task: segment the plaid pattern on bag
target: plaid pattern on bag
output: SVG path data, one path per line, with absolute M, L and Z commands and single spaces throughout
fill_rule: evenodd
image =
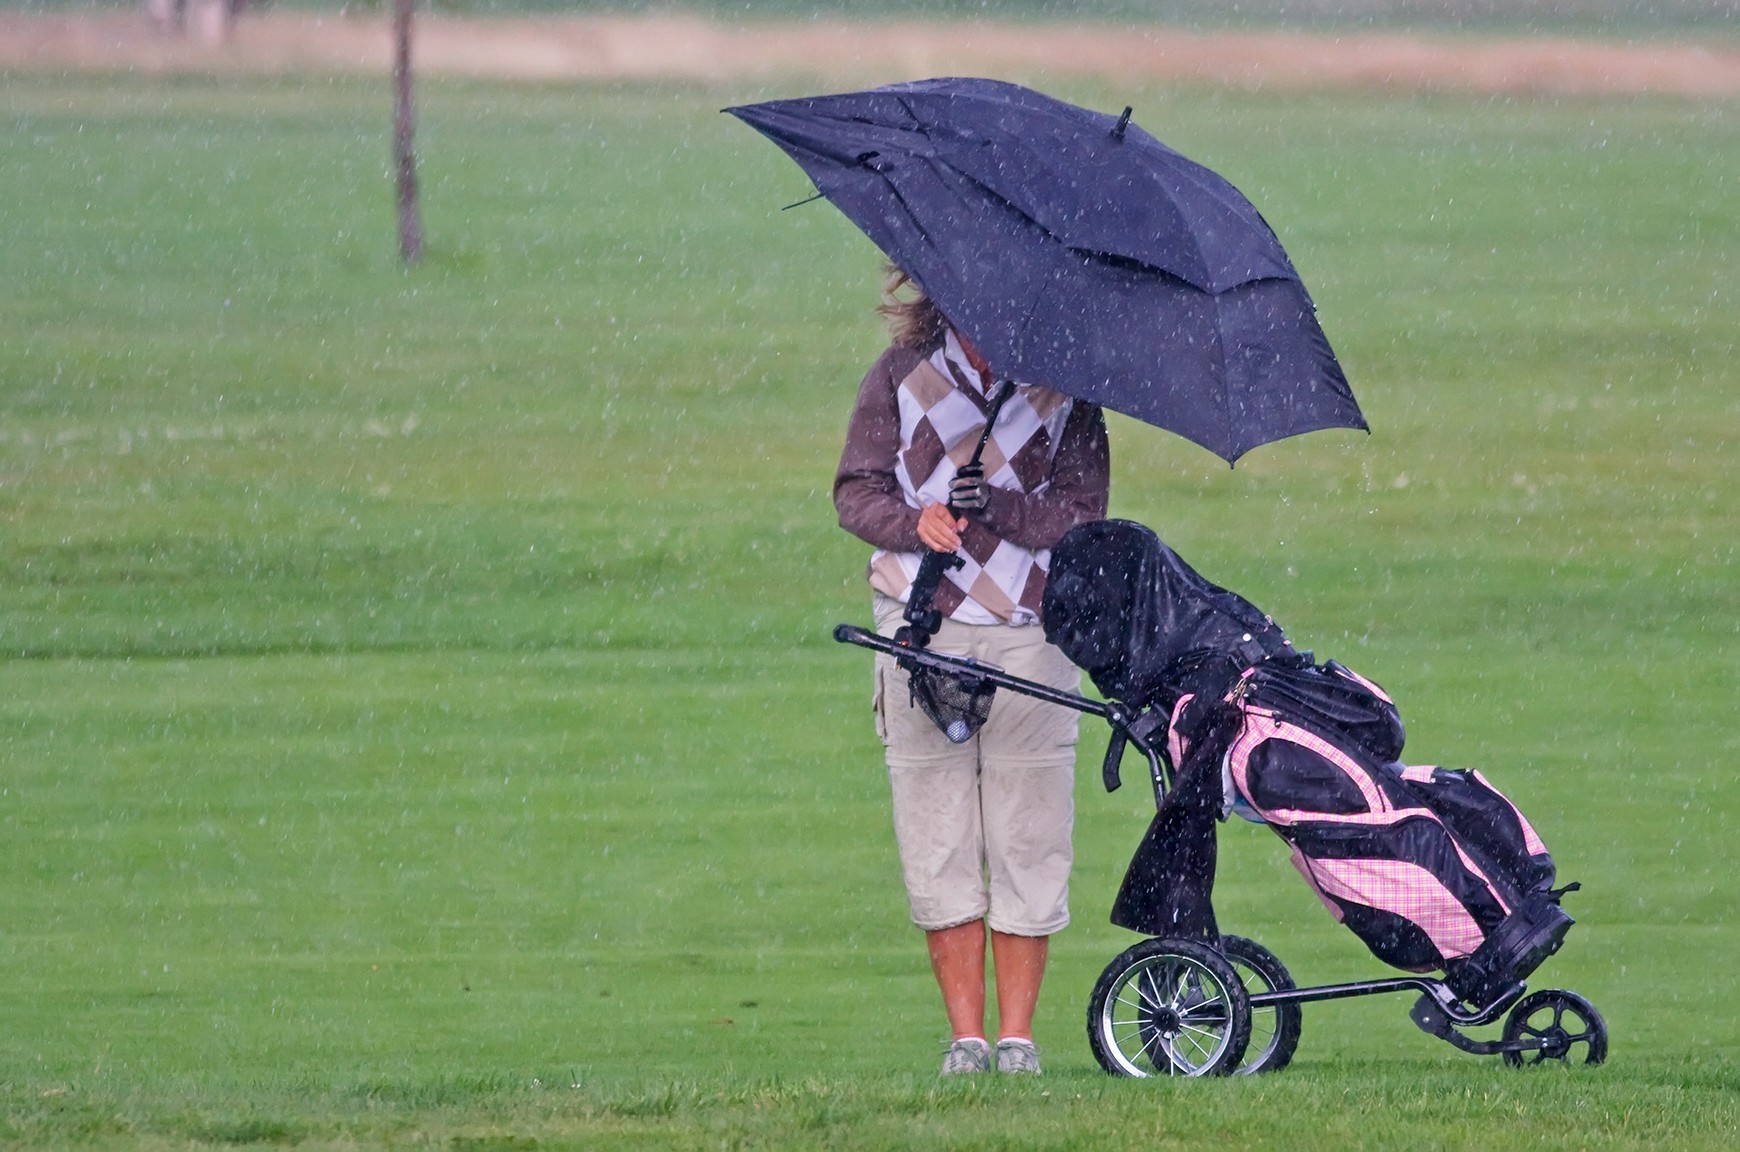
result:
M 908 505 L 914 508 L 946 503 L 957 469 L 968 462 L 986 423 L 990 386 L 970 364 L 952 330 L 938 350 L 915 367 L 897 387 L 902 437 L 894 471 Z M 999 538 L 976 519 L 970 519 L 960 552 L 965 565 L 947 575 L 936 595 L 935 605 L 945 616 L 970 624 L 1036 624 L 1049 560 L 1049 550 L 1031 551 Z M 1001 412 L 980 460 L 989 485 L 1033 495 L 1049 487 L 1051 466 L 1073 403 L 1067 396 L 1039 386 L 1020 384 Z M 904 602 L 918 571 L 921 554 L 877 551 L 870 560 L 870 582 L 877 591 Z

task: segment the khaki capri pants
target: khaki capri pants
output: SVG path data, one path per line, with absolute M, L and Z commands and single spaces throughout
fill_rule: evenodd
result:
M 913 923 L 929 932 L 983 919 L 998 933 L 1035 937 L 1053 934 L 1068 924 L 1068 879 L 1072 864 L 1073 782 L 1079 715 L 1072 710 L 1008 691 L 997 692 L 986 724 L 966 744 L 952 744 L 912 701 L 907 676 L 891 656 L 876 656 L 874 697 L 878 734 L 884 743 L 892 790 L 894 824 Z M 1016 676 L 1072 692 L 1079 691 L 1080 673 L 1044 636 L 1039 626 L 975 625 L 945 619 L 929 647 L 936 652 L 973 657 Z M 902 604 L 878 593 L 873 610 L 878 633 L 890 637 L 902 623 Z

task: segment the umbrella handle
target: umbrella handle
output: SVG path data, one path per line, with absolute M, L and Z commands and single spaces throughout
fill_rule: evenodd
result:
M 941 626 L 941 613 L 933 605 L 934 595 L 945 573 L 964 566 L 963 558 L 954 553 L 927 551 L 921 560 L 919 571 L 913 582 L 903 614 L 908 626 L 899 630 L 902 635 L 901 642 L 920 648 L 926 647 L 930 639 Z M 984 428 L 971 458 L 959 471 L 976 470 L 982 474 L 980 460 L 1001 410 L 1017 389 L 1013 380 L 1000 380 L 992 394 Z M 951 512 L 959 513 L 950 505 Z
M 940 611 L 933 606 L 934 595 L 945 573 L 964 565 L 962 558 L 954 553 L 927 551 L 922 558 L 918 572 L 913 582 L 903 614 L 908 626 L 898 629 L 897 638 L 901 643 L 920 648 L 926 647 L 930 639 L 940 628 L 942 617 Z
M 990 438 L 996 421 L 1004 405 L 1013 395 L 1016 389 L 1015 381 L 1006 379 L 999 381 L 992 394 L 984 428 L 970 459 L 962 468 L 977 468 L 980 464 L 981 456 Z

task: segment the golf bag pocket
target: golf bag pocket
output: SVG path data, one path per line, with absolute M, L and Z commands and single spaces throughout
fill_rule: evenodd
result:
M 1361 748 L 1268 713 L 1247 712 L 1243 732 L 1228 753 L 1228 772 L 1238 795 L 1291 847 L 1295 866 L 1335 917 L 1357 935 L 1380 961 L 1410 971 L 1432 971 L 1473 953 L 1527 900 L 1546 892 L 1553 879 L 1552 859 L 1515 807 L 1476 773 L 1371 762 Z
M 1405 743 L 1405 728 L 1393 701 L 1378 685 L 1333 660 L 1321 665 L 1294 666 L 1278 663 L 1261 664 L 1246 677 L 1245 698 L 1252 706 L 1286 717 L 1290 722 L 1352 748 L 1374 764 L 1387 764 L 1399 760 Z

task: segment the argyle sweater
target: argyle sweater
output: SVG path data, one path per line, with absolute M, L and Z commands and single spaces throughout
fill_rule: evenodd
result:
M 981 460 L 991 489 L 988 508 L 969 514 L 960 552 L 966 564 L 946 575 L 934 602 L 946 617 L 972 624 L 1036 624 L 1052 545 L 1072 526 L 1106 516 L 1110 459 L 1101 409 L 1041 387 L 1021 384 L 1002 412 Z M 865 376 L 850 421 L 833 492 L 841 526 L 877 549 L 869 564 L 869 583 L 879 592 L 905 602 L 924 550 L 916 531 L 920 508 L 945 502 L 957 468 L 968 461 L 983 429 L 992 382 L 980 379 L 951 335 L 928 353 L 898 346 L 887 350 Z

